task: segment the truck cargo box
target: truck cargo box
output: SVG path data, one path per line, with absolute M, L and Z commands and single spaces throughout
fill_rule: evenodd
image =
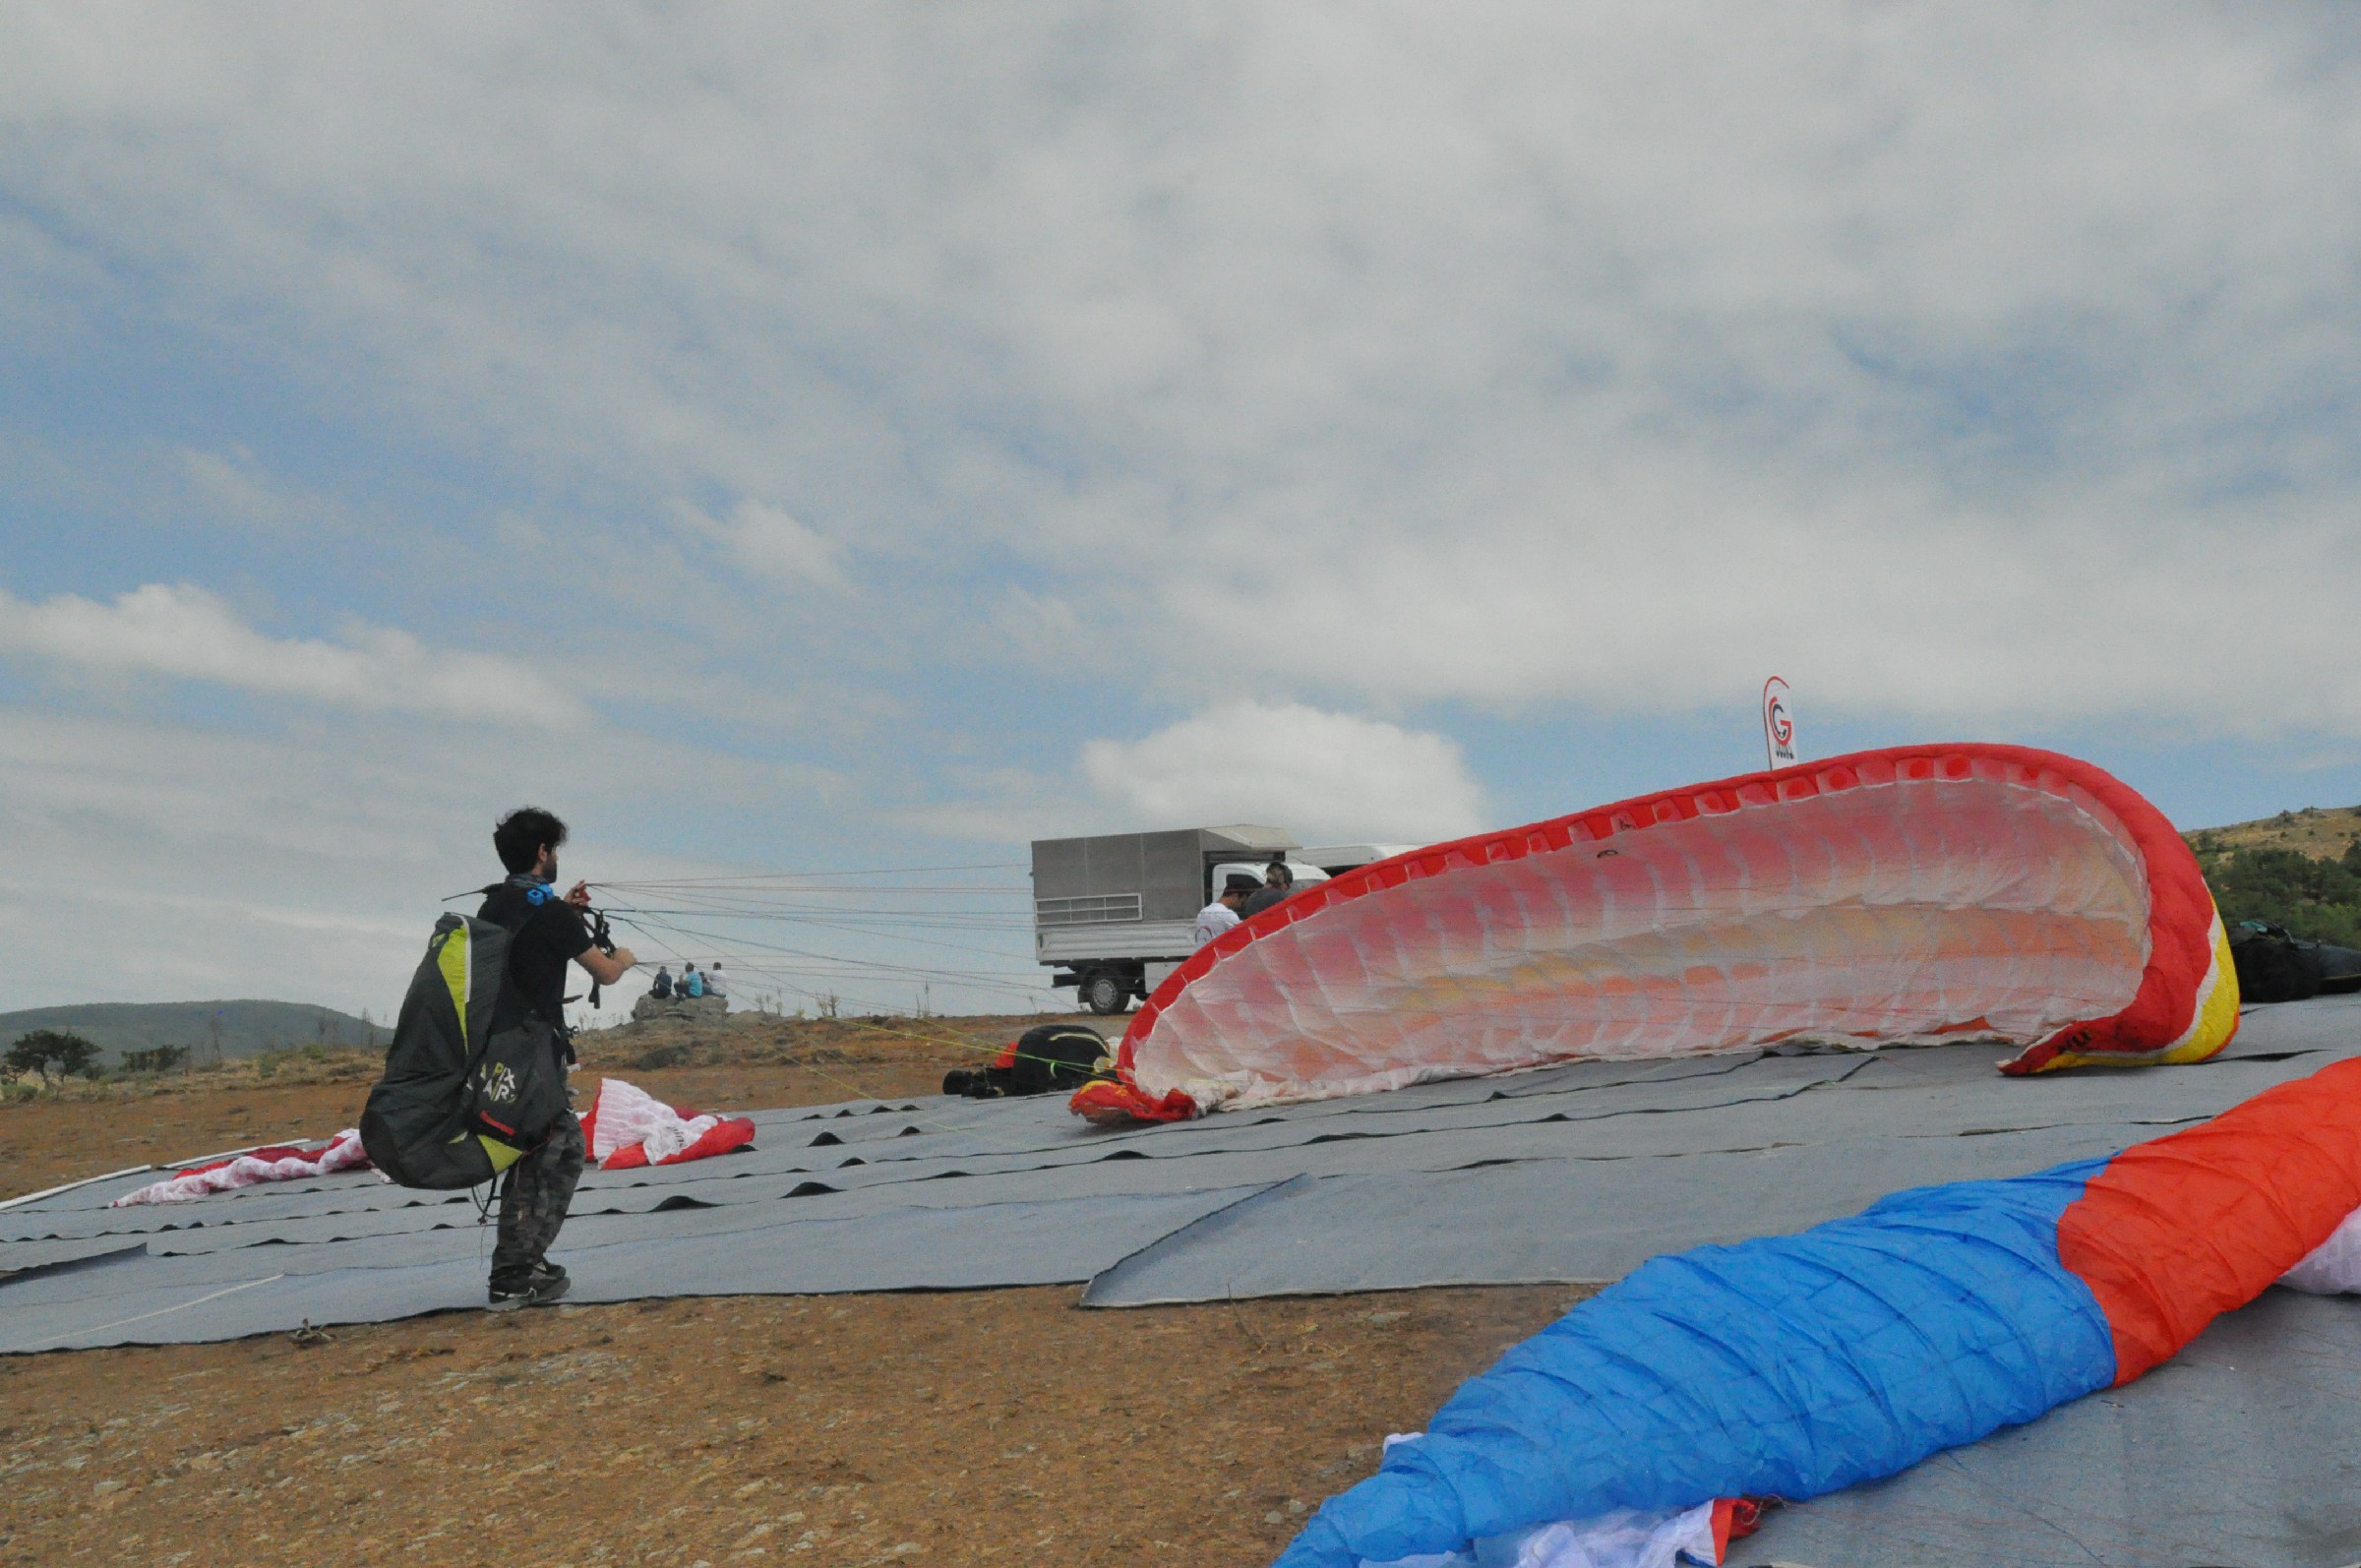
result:
M 1297 847 L 1297 840 L 1280 829 L 1248 823 L 1223 826 L 1034 841 L 1032 846 L 1037 960 L 1064 971 L 1053 983 L 1079 987 L 1084 1002 L 1101 1013 L 1119 1012 L 1149 990 L 1149 965 L 1164 969 L 1193 951 L 1193 921 L 1215 893 L 1210 880 L 1222 862 L 1264 863 Z

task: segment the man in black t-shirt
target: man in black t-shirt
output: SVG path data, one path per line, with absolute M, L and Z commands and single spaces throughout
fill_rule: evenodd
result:
M 547 1023 L 563 1042 L 566 1034 L 563 1010 L 568 965 L 592 949 L 591 935 L 580 910 L 587 901 L 586 885 L 578 883 L 564 899 L 534 872 L 515 874 L 488 891 L 477 917 L 511 930 L 509 971 L 514 987 L 503 993 L 491 1024 L 495 1033 L 533 1017 Z
M 1283 859 L 1274 859 L 1265 870 L 1265 885 L 1250 895 L 1240 912 L 1241 919 L 1249 919 L 1285 900 L 1293 891 L 1293 873 Z
M 636 960 L 628 948 L 606 953 L 595 946 L 582 913 L 588 906 L 587 884 L 579 881 L 562 898 L 556 894 L 557 851 L 568 835 L 564 822 L 546 810 L 524 807 L 498 822 L 493 840 L 509 877 L 490 889 L 477 916 L 511 931 L 509 979 L 496 1005 L 492 1025 L 495 1034 L 535 1017 L 550 1027 L 557 1057 L 550 1066 L 562 1078 L 574 1055 L 562 1014 L 568 963 L 578 963 L 601 985 L 615 984 Z M 556 1300 L 570 1288 L 564 1269 L 547 1263 L 545 1254 L 561 1229 L 586 1158 L 580 1124 L 571 1112 L 560 1116 L 547 1140 L 512 1165 L 502 1188 L 499 1227 L 489 1285 L 491 1309 L 503 1311 Z

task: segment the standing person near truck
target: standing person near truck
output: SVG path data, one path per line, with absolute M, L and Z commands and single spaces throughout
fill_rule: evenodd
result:
M 1197 915 L 1193 932 L 1194 945 L 1201 947 L 1241 923 L 1241 908 L 1259 886 L 1254 877 L 1234 872 L 1228 875 L 1222 893 Z
M 567 826 L 553 813 L 527 806 L 500 819 L 493 838 L 508 877 L 488 890 L 478 916 L 511 932 L 507 982 L 501 989 L 490 1028 L 495 1035 L 534 1017 L 550 1027 L 556 1058 L 550 1065 L 562 1083 L 574 1055 L 563 1013 L 568 964 L 576 962 L 601 985 L 617 984 L 636 960 L 629 948 L 606 953 L 595 946 L 583 914 L 590 902 L 586 883 L 579 881 L 561 898 L 556 892 L 557 852 L 567 839 Z M 489 1285 L 490 1309 L 504 1311 L 554 1301 L 566 1294 L 570 1283 L 563 1268 L 546 1263 L 546 1253 L 563 1226 L 586 1157 L 580 1123 L 571 1113 L 560 1115 L 546 1141 L 511 1166 L 501 1187 L 499 1224 Z
M 1283 859 L 1275 859 L 1266 867 L 1264 884 L 1249 896 L 1241 910 L 1241 919 L 1249 919 L 1282 902 L 1294 892 L 1294 873 Z

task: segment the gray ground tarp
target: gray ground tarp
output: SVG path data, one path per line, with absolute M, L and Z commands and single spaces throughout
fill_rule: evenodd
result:
M 1988 1044 L 1858 1054 L 1740 1055 L 1639 1063 L 1597 1062 L 1156 1127 L 1091 1130 L 1054 1100 L 873 1102 L 758 1114 L 755 1151 L 682 1167 L 587 1176 L 559 1247 L 584 1301 L 694 1294 L 794 1294 L 1088 1282 L 1087 1304 L 1109 1306 L 1451 1284 L 1610 1280 L 1657 1252 L 1807 1227 L 1907 1185 L 2033 1170 L 2159 1134 L 2361 1049 L 2361 997 L 2254 1012 L 2229 1055 L 2198 1067 L 2002 1079 Z M 242 1190 L 176 1206 L 105 1207 L 153 1174 L 86 1186 L 0 1211 L 0 1351 L 217 1339 L 313 1323 L 381 1319 L 478 1303 L 489 1237 L 466 1195 L 407 1192 L 358 1173 Z
M 1219 1191 L 1185 1195 L 906 1208 L 860 1219 L 782 1220 L 769 1212 L 718 1209 L 586 1219 L 568 1226 L 566 1260 L 578 1279 L 571 1299 L 604 1301 L 680 1296 L 948 1289 L 1073 1283 L 1157 1236 L 1245 1194 Z M 233 1250 L 106 1258 L 23 1278 L 0 1291 L 0 1351 L 17 1352 L 132 1343 L 206 1342 L 312 1324 L 381 1321 L 482 1303 L 489 1243 L 471 1223 L 461 1231 L 414 1232 L 334 1244 L 249 1244 Z
M 2022 1173 L 2158 1135 L 2361 1051 L 2361 996 L 2253 1011 L 2229 1054 L 2199 1067 L 2000 1078 L 1993 1046 L 1578 1065 L 1157 1127 L 1091 1130 L 1051 1100 L 979 1103 L 934 1099 L 760 1113 L 755 1151 L 680 1167 L 587 1176 L 557 1252 L 588 1302 L 682 1295 L 830 1293 L 1087 1282 L 1086 1303 L 1107 1306 L 1437 1285 L 1612 1280 L 1655 1252 L 1805 1228 L 1907 1185 Z M 2271 1293 L 2149 1377 L 1871 1485 L 1779 1514 L 1732 1561 L 1854 1568 L 1906 1565 L 2334 1568 L 2361 1562 L 2361 1485 L 2351 1414 L 2361 1393 L 2361 1303 Z M 0 1352 L 224 1339 L 317 1323 L 380 1320 L 480 1304 L 490 1238 L 466 1196 L 401 1191 L 363 1172 L 216 1195 L 185 1206 L 106 1208 L 154 1173 L 71 1189 L 0 1211 Z
M 2222 1319 L 2180 1355 L 2133 1384 L 2078 1400 L 2023 1427 L 1936 1456 L 1900 1476 L 1786 1509 L 1730 1553 L 1736 1566 L 1779 1562 L 1820 1568 L 2342 1568 L 2361 1561 L 2361 1451 L 2354 1413 L 2361 1408 L 2361 1299 L 2313 1297 L 2277 1289 Z

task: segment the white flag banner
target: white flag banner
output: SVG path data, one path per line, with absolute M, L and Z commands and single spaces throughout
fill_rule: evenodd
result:
M 1799 759 L 1795 743 L 1793 713 L 1789 688 L 1784 679 L 1775 675 L 1765 683 L 1762 699 L 1762 715 L 1769 766 L 1774 769 L 1795 764 Z

